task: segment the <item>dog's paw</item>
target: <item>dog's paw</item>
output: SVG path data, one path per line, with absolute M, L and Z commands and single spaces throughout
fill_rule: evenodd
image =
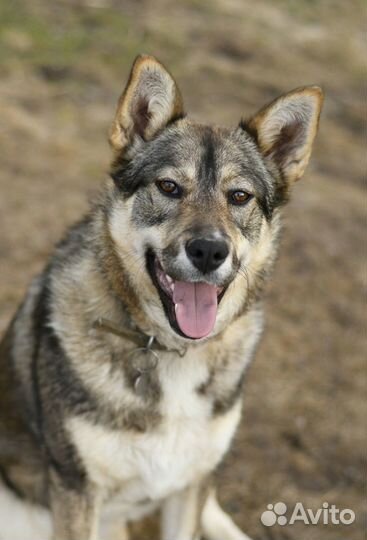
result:
M 219 505 L 214 492 L 212 492 L 208 498 L 203 511 L 202 518 L 202 526 L 205 540 L 251 540 L 247 535 L 240 530 L 230 517 L 230 516 L 225 513 Z

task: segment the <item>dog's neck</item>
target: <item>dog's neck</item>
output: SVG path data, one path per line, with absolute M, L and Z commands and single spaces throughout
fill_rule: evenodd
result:
M 155 336 L 148 335 L 139 330 L 136 330 L 121 328 L 115 323 L 104 318 L 99 318 L 93 323 L 93 328 L 114 334 L 130 341 L 136 344 L 139 349 L 147 349 L 157 351 L 175 352 L 181 356 L 184 356 L 187 350 L 187 347 L 182 347 L 178 349 L 169 348 L 159 343 Z
M 108 332 L 134 343 L 137 347 L 128 353 L 127 358 L 129 358 L 136 373 L 134 385 L 135 391 L 138 395 L 144 395 L 150 383 L 150 375 L 156 368 L 160 359 L 158 352 L 164 351 L 168 352 L 175 353 L 182 357 L 186 354 L 187 347 L 179 349 L 170 349 L 160 344 L 154 336 L 149 336 L 138 330 L 133 330 L 120 327 L 113 322 L 103 318 L 99 318 L 93 323 L 93 328 Z

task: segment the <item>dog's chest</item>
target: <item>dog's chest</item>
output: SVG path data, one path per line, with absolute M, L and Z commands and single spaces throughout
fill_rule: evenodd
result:
M 122 490 L 122 497 L 131 504 L 146 499 L 158 500 L 177 490 L 181 489 L 202 475 L 209 473 L 219 462 L 229 445 L 240 416 L 239 406 L 225 415 L 213 417 L 211 411 L 211 402 L 197 391 L 208 375 L 206 367 L 188 358 L 186 361 L 176 362 L 174 367 L 167 366 L 160 371 L 161 397 L 157 406 L 162 419 L 159 425 L 142 433 L 131 431 L 115 431 L 101 425 L 94 425 L 81 418 L 73 418 L 69 424 L 69 429 L 90 477 L 104 489 Z

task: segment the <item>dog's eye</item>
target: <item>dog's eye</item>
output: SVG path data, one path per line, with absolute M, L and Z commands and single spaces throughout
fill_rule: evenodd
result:
M 240 206 L 246 204 L 253 196 L 250 194 L 244 191 L 240 190 L 236 190 L 229 193 L 229 200 L 231 204 Z
M 182 192 L 181 188 L 173 181 L 171 180 L 166 179 L 164 180 L 160 180 L 156 182 L 156 184 L 159 190 L 165 195 L 177 198 L 181 196 Z

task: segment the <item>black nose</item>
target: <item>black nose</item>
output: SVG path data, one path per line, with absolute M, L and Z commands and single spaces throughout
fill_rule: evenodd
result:
M 195 239 L 189 240 L 186 245 L 186 251 L 189 258 L 197 269 L 198 268 L 201 272 L 206 273 L 216 270 L 225 260 L 230 252 L 226 241 L 222 240 L 207 239 L 203 238 Z

